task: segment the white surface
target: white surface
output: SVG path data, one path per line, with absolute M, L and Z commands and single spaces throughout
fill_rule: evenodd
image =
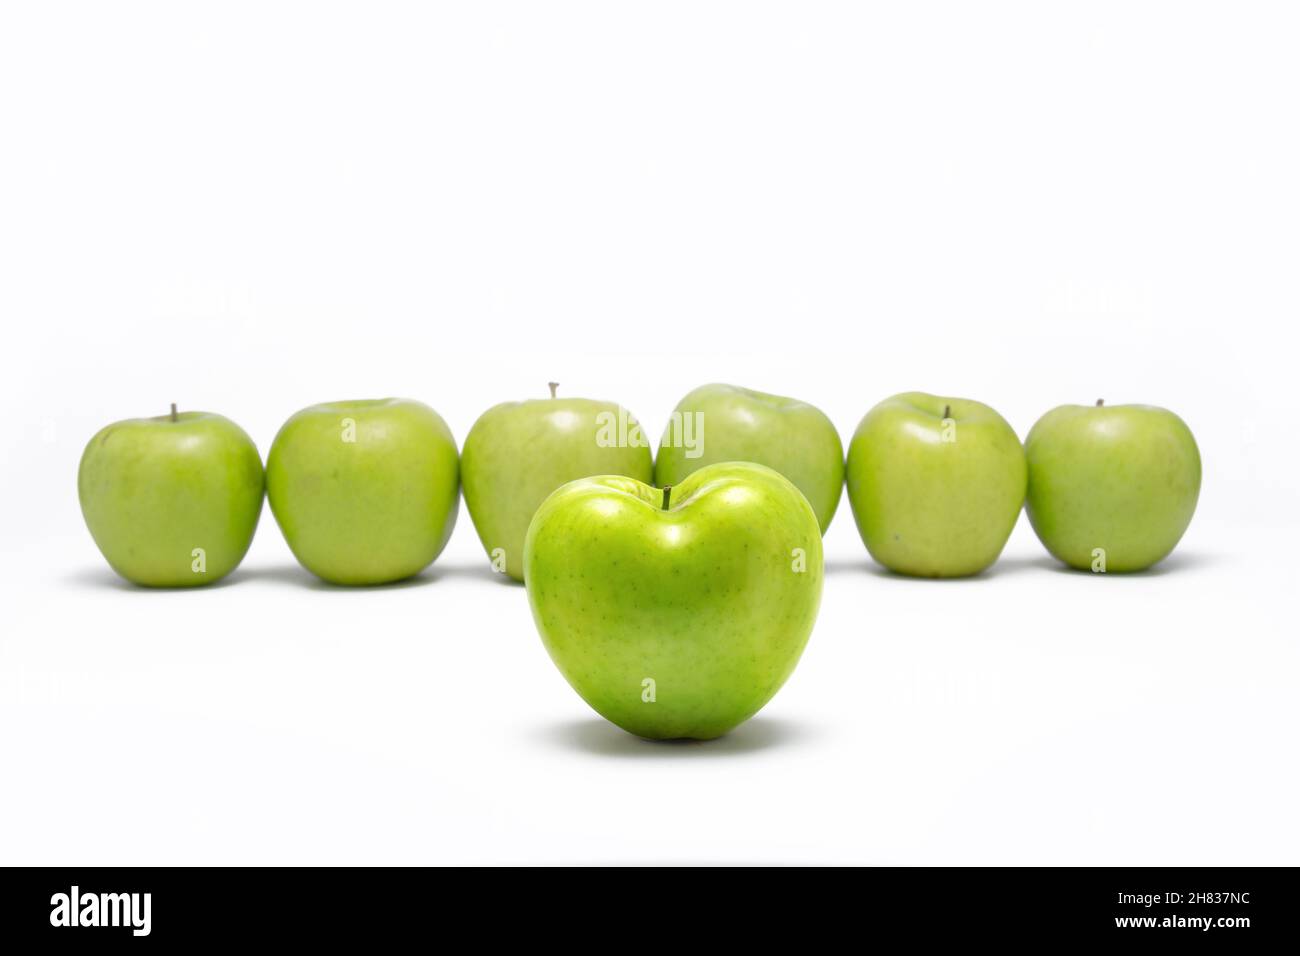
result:
M 1295 557 L 1298 493 L 1293 390 L 1300 234 L 1297 14 L 1283 5 L 1092 4 L 1067 13 L 1042 4 L 762 4 L 184 5 L 7 4 L 0 13 L 0 386 L 6 414 L 0 651 L 0 862 L 41 864 L 732 860 L 918 863 L 1300 863 Z M 232 416 L 266 449 L 284 417 L 318 400 L 408 394 L 439 408 L 462 441 L 477 414 L 497 401 L 543 394 L 550 378 L 568 394 L 621 400 L 656 434 L 679 396 L 704 381 L 729 381 L 801 397 L 827 410 L 845 438 L 875 401 L 911 387 L 978 398 L 1001 410 L 1023 436 L 1039 414 L 1060 402 L 1147 401 L 1178 410 L 1197 434 L 1206 466 L 1200 510 L 1177 555 L 1153 575 L 1101 578 L 1056 570 L 1022 519 L 1002 561 L 983 579 L 936 584 L 874 573 L 844 501 L 829 534 L 824 608 L 805 657 L 788 685 L 752 723 L 714 744 L 652 746 L 592 716 L 544 656 L 521 591 L 491 576 L 465 513 L 446 554 L 415 584 L 366 592 L 322 588 L 297 569 L 267 511 L 247 562 L 226 585 L 200 592 L 148 593 L 117 584 L 80 523 L 74 474 L 83 443 L 107 421 L 163 412 L 171 401 Z

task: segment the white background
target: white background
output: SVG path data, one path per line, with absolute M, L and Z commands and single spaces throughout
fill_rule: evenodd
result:
M 347 4 L 7 3 L 0 14 L 0 375 L 4 413 L 0 663 L 0 862 L 42 864 L 675 861 L 1192 864 L 1300 864 L 1295 556 L 1298 499 L 1294 370 L 1300 253 L 1299 20 L 1284 4 L 693 3 Z M 370 590 L 327 589 L 298 570 L 268 511 L 244 566 L 223 585 L 199 592 L 146 593 L 115 580 L 80 522 L 74 479 L 83 444 L 104 423 L 180 407 L 221 412 L 245 426 L 263 451 L 291 412 L 322 400 L 400 395 L 428 401 L 463 439 L 477 414 L 498 401 L 543 395 L 551 378 L 567 393 L 622 401 L 656 437 L 680 395 L 706 381 L 727 381 L 803 398 L 825 409 L 846 439 L 870 405 L 899 390 L 920 389 L 988 401 L 1024 435 L 1040 413 L 1064 402 L 1148 402 L 1176 409 L 1197 434 L 1206 468 L 1199 512 L 1176 555 L 1150 575 L 1105 578 L 1059 570 L 1022 520 L 998 566 L 976 580 L 930 583 L 885 576 L 870 565 L 845 500 L 828 534 L 824 608 L 804 659 L 785 689 L 751 723 L 713 744 L 646 744 L 600 721 L 569 689 L 543 652 L 522 592 L 489 573 L 467 515 L 436 565 L 410 585 Z

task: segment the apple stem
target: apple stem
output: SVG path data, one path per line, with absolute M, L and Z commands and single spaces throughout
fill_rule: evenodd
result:
M 557 397 L 556 394 L 559 384 L 558 382 L 549 382 L 548 384 L 550 391 L 550 397 L 553 399 Z
M 942 418 L 946 419 L 950 418 L 950 405 L 946 404 L 944 410 Z
M 1102 407 L 1104 404 L 1104 399 L 1100 398 L 1096 400 L 1096 407 Z
M 170 403 L 170 419 L 174 422 L 178 421 L 178 414 L 177 407 L 176 403 Z
M 672 486 L 665 486 L 663 489 L 662 510 L 668 510 L 670 501 L 670 497 Z

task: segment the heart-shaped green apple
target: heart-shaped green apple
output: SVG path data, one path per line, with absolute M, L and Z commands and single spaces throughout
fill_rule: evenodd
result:
M 483 414 L 473 425 L 464 443 L 461 471 L 466 504 L 481 541 L 495 569 L 521 582 L 524 578 L 523 546 L 529 522 L 546 497 L 570 480 L 599 475 L 621 475 L 647 482 L 652 481 L 653 466 L 649 444 L 635 418 L 615 403 L 585 399 L 556 397 L 557 383 L 550 383 L 551 398 L 498 404 Z
M 711 464 L 732 461 L 751 461 L 775 469 L 796 485 L 812 506 L 824 535 L 840 502 L 844 479 L 844 452 L 838 433 L 829 418 L 817 408 L 801 401 L 725 384 L 709 384 L 693 390 L 677 404 L 661 441 L 655 464 L 655 483 L 661 486 L 678 484 L 694 471 Z
M 816 517 L 804 496 L 778 472 L 752 463 L 727 463 L 702 468 L 676 487 L 660 490 L 626 477 L 603 476 L 571 482 L 552 494 L 533 517 L 525 544 L 525 579 L 534 618 L 550 656 L 579 695 L 602 716 L 631 733 L 653 739 L 718 737 L 754 715 L 779 689 L 795 667 L 815 622 L 823 581 L 822 539 Z
M 412 400 L 387 399 L 320 404 L 295 413 L 279 430 L 267 460 L 267 495 L 274 515 L 295 557 L 304 567 L 328 582 L 347 585 L 372 585 L 400 580 L 416 574 L 438 557 L 452 533 L 459 500 L 458 457 L 454 436 L 442 418 L 430 407 Z
M 219 415 L 201 412 L 177 413 L 173 404 L 171 415 L 122 421 L 105 427 L 88 443 L 80 463 L 78 485 L 81 508 L 92 537 L 112 568 L 125 579 L 144 586 L 178 587 L 208 584 L 225 576 L 239 564 L 251 543 L 262 508 L 264 481 L 262 462 L 253 441 L 237 424 Z
M 1026 466 L 1023 448 L 1012 427 L 991 407 L 975 401 L 911 392 L 891 397 L 870 410 L 859 425 L 849 447 L 847 467 L 848 495 L 861 536 L 873 558 L 895 572 L 924 577 L 955 577 L 976 574 L 996 561 L 1015 525 L 1026 494 Z
M 1029 481 L 1026 509 L 1035 532 L 1051 554 L 1072 567 L 1097 571 L 1140 571 L 1158 562 L 1173 550 L 1188 527 L 1198 501 L 1202 466 L 1197 444 L 1188 426 L 1170 410 L 1144 405 L 1105 406 L 1100 400 L 1096 406 L 1065 405 L 1048 412 L 1033 426 L 1026 440 Z

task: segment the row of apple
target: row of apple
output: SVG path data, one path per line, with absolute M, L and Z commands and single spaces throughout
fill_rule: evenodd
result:
M 985 404 L 913 393 L 883 401 L 866 415 L 850 443 L 846 469 L 841 441 L 825 414 L 804 403 L 726 386 L 707 386 L 688 395 L 674 412 L 655 461 L 635 419 L 613 403 L 555 398 L 495 406 L 475 423 L 459 456 L 453 436 L 437 412 L 417 402 L 394 400 L 318 405 L 293 415 L 274 439 L 265 468 L 248 435 L 224 417 L 192 412 L 112 424 L 93 437 L 80 463 L 79 492 L 87 524 L 109 563 L 132 582 L 183 586 L 215 580 L 235 568 L 252 540 L 265 490 L 276 519 L 299 562 L 324 579 L 343 584 L 373 584 L 411 576 L 434 560 L 452 533 L 460 487 L 493 567 L 525 581 L 534 619 L 548 652 L 567 681 L 594 710 L 624 729 L 647 738 L 716 738 L 758 712 L 791 674 L 814 627 L 823 584 L 822 536 L 835 513 L 845 482 L 862 537 L 877 560 L 903 573 L 940 576 L 976 573 L 997 558 L 1026 499 L 1035 528 L 1053 553 L 1072 564 L 1126 571 L 1145 566 L 1170 552 L 1190 520 L 1199 487 L 1200 461 L 1192 435 L 1174 414 L 1150 407 L 1062 407 L 1044 415 L 1023 447 L 1009 425 Z
M 81 462 L 78 491 L 89 530 L 110 565 L 128 580 L 151 587 L 207 584 L 234 570 L 247 551 L 261 511 L 263 488 L 290 549 L 307 569 L 333 584 L 362 585 L 396 581 L 421 571 L 442 551 L 454 526 L 460 489 L 493 568 L 524 581 L 524 540 L 531 520 L 546 497 L 570 480 L 614 474 L 659 487 L 677 485 L 704 465 L 743 460 L 770 466 L 794 484 L 810 504 L 823 534 L 836 512 L 844 484 L 863 540 L 872 557 L 895 572 L 936 578 L 976 574 L 996 561 L 1024 505 L 1035 531 L 1051 553 L 1071 566 L 1099 571 L 1133 571 L 1149 567 L 1172 551 L 1190 522 L 1200 487 L 1200 458 L 1191 430 L 1172 412 L 1149 406 L 1060 406 L 1042 417 L 1023 444 L 999 413 L 979 402 L 910 392 L 883 401 L 862 418 L 846 454 L 828 416 L 807 403 L 730 386 L 709 384 L 680 401 L 654 459 L 637 421 L 615 403 L 557 397 L 553 384 L 550 398 L 501 404 L 485 412 L 470 430 L 461 456 L 447 423 L 428 406 L 408 400 L 354 401 L 313 406 L 290 417 L 275 438 L 264 471 L 256 446 L 236 424 L 216 414 L 186 412 L 110 424 L 91 440 Z

